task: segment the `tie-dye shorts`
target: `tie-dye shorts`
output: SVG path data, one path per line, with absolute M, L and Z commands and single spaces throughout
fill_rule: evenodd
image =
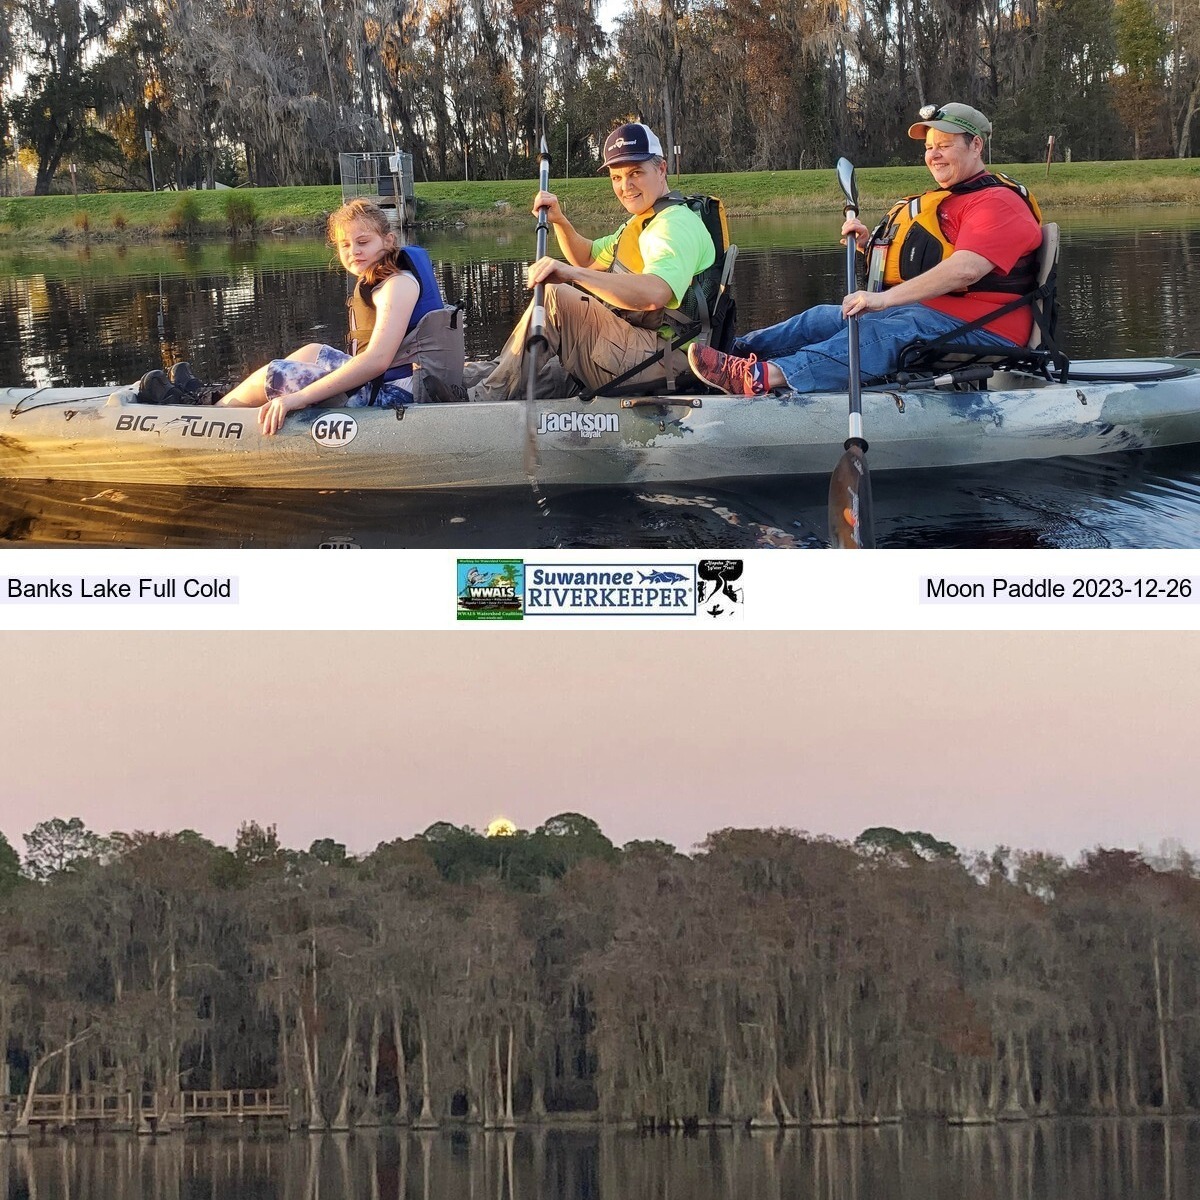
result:
M 273 360 L 266 367 L 265 389 L 268 399 L 293 394 L 351 360 L 352 356 L 327 345 L 322 345 L 315 363 L 305 363 L 287 359 Z M 413 402 L 410 379 L 387 382 L 381 386 L 375 401 L 377 407 L 395 407 Z M 371 383 L 367 383 L 347 394 L 347 407 L 364 407 L 370 404 Z

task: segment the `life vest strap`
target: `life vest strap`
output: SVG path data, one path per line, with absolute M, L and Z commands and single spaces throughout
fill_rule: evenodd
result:
M 698 321 L 679 326 L 669 339 L 660 337 L 660 341 L 665 343 L 657 348 L 654 353 L 612 379 L 596 387 L 585 389 L 578 398 L 583 402 L 589 401 L 600 395 L 611 395 L 613 390 L 654 364 L 699 334 L 702 327 Z M 674 376 L 669 374 L 665 382 L 667 391 L 673 390 L 675 382 Z

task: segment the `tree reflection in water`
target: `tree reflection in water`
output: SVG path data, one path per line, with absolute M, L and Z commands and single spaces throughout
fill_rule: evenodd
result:
M 187 358 L 205 378 L 240 378 L 262 362 L 305 340 L 344 344 L 346 283 L 323 242 L 262 240 L 253 244 L 71 248 L 0 256 L 0 382 L 65 386 L 128 382 L 165 363 Z M 1084 211 L 1055 214 L 1064 229 L 1059 281 L 1063 339 L 1072 357 L 1169 354 L 1200 347 L 1200 219 L 1186 210 L 1131 210 L 1099 220 Z M 839 300 L 843 263 L 831 217 L 817 216 L 734 221 L 734 238 L 741 246 L 735 285 L 741 330 L 769 324 L 813 304 Z M 529 298 L 523 272 L 534 247 L 502 231 L 425 231 L 419 237 L 431 252 L 446 298 L 465 307 L 468 355 L 494 356 Z
M 384 1130 L 314 1136 L 265 1130 L 243 1137 L 183 1133 L 159 1138 L 113 1135 L 0 1140 L 0 1200 L 400 1200 L 811 1200 L 1151 1200 L 1183 1200 L 1194 1195 L 1200 1164 L 1200 1125 L 1196 1121 L 1148 1119 L 1032 1121 L 954 1128 L 932 1122 L 874 1127 L 803 1129 L 751 1134 L 740 1130 L 645 1136 L 619 1131 L 533 1129 L 495 1133 L 470 1130 L 412 1133 Z

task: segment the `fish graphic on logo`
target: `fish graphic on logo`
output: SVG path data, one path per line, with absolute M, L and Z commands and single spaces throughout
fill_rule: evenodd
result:
M 684 581 L 689 577 L 678 572 L 659 570 L 649 572 L 640 572 L 642 583 L 665 584 L 676 583 Z

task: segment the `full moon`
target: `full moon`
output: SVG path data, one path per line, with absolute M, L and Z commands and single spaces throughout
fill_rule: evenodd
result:
M 517 831 L 515 824 L 508 819 L 502 816 L 498 816 L 491 821 L 487 827 L 486 836 L 491 837 L 513 836 Z

